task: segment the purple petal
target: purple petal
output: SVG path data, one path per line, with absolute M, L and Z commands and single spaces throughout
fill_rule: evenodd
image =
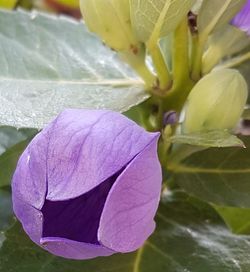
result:
M 157 137 L 126 167 L 113 186 L 107 198 L 101 218 L 98 233 L 98 238 L 101 244 L 115 251 L 122 252 L 129 252 L 138 249 L 151 234 L 155 227 L 154 217 L 157 209 L 160 197 L 162 176 L 161 171 L 161 167 L 157 157 Z
M 240 12 L 233 18 L 232 23 L 234 25 L 239 28 L 243 31 L 250 35 L 250 0 L 247 0 L 246 4 L 245 4 Z
M 45 249 L 55 255 L 67 258 L 74 259 L 78 259 L 80 260 L 94 258 L 100 256 L 109 256 L 115 253 L 115 252 L 100 245 L 85 244 L 85 243 L 70 240 L 66 239 L 58 238 L 50 237 L 52 238 L 43 238 L 42 237 L 41 242 L 43 245 L 44 249 Z
M 28 234 L 32 241 L 39 245 L 40 245 L 40 240 L 42 233 L 43 216 L 41 212 L 28 204 L 27 204 L 22 200 L 18 199 L 18 196 L 17 198 L 14 191 L 13 196 L 13 209 L 15 214 L 22 224 L 25 231 Z
M 37 209 L 41 209 L 44 203 L 45 198 L 47 190 L 47 186 L 46 169 L 47 166 L 46 161 L 46 157 L 48 141 L 48 130 L 43 130 L 39 135 L 35 137 L 27 148 L 21 156 L 18 162 L 17 167 L 13 176 L 12 183 L 12 189 L 15 194 L 15 198 L 17 198 L 32 206 Z
M 65 200 L 77 197 L 89 191 L 120 170 L 135 156 L 148 145 L 155 136 L 155 134 L 146 132 L 132 121 L 118 113 L 102 110 L 65 110 L 54 122 L 53 130 L 51 134 L 47 158 L 48 170 L 48 189 L 47 200 L 55 201 L 60 200 Z

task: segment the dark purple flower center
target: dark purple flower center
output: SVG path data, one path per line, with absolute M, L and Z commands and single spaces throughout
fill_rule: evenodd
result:
M 76 198 L 63 201 L 52 201 L 46 200 L 42 209 L 43 217 L 44 215 L 43 232 L 42 237 L 58 237 L 65 238 L 76 241 L 94 244 L 99 244 L 97 237 L 97 233 L 102 212 L 109 192 L 114 183 L 124 168 L 112 176 L 90 191 Z

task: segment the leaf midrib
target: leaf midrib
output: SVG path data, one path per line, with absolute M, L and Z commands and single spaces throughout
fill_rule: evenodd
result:
M 217 174 L 239 174 L 250 173 L 250 168 L 248 169 L 231 169 L 213 168 L 202 168 L 191 166 L 186 166 L 182 164 L 172 164 L 168 166 L 168 170 L 172 171 L 175 173 L 198 173 Z
M 27 83 L 34 82 L 40 83 L 57 84 L 65 84 L 84 85 L 98 85 L 117 86 L 130 86 L 128 85 L 134 86 L 138 85 L 139 86 L 143 86 L 143 82 L 139 79 L 138 80 L 134 79 L 120 80 L 106 80 L 106 79 L 101 81 L 95 80 L 74 80 L 54 80 L 30 79 L 26 79 L 4 78 L 0 78 L 0 84 L 4 81 L 25 82 L 29 82 Z
M 159 38 L 162 28 L 163 24 L 164 24 L 164 20 L 169 9 L 172 3 L 169 1 L 170 2 L 166 2 L 161 12 L 160 13 L 158 18 L 155 24 L 155 26 L 151 34 L 148 42 L 149 46 L 153 46 L 153 45 L 158 38 Z

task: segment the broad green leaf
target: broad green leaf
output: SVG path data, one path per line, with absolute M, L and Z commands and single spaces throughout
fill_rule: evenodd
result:
M 233 17 L 242 7 L 245 4 L 246 0 L 219 0 L 221 1 L 215 0 L 203 0 L 202 5 L 200 9 L 197 23 L 198 25 L 198 29 L 200 34 L 205 36 L 206 38 L 212 32 L 216 29 L 222 26 L 230 21 Z
M 130 0 L 131 13 L 131 17 L 132 25 L 139 40 L 143 42 L 147 42 L 149 41 L 156 44 L 158 41 L 158 39 L 165 36 L 175 29 L 180 22 L 183 18 L 188 12 L 191 8 L 195 1 L 193 0 Z
M 35 135 L 37 132 L 37 130 L 33 129 L 19 129 L 19 130 L 13 127 L 3 126 L 1 127 L 0 125 L 0 155 L 6 151 L 7 149 L 20 142 Z M 1 170 L 0 172 L 1 174 Z M 1 180 L 0 182 L 1 184 Z
M 228 272 L 248 272 L 250 268 L 249 252 L 250 250 L 250 238 L 246 236 L 237 236 L 230 233 L 227 229 L 222 221 L 211 207 L 204 203 L 189 197 L 182 193 L 178 193 L 173 195 L 169 194 L 160 207 L 156 218 L 157 224 L 157 230 L 139 251 L 129 254 L 117 254 L 110 257 L 96 259 L 85 261 L 73 261 L 67 260 L 53 256 L 42 250 L 32 243 L 23 232 L 19 223 L 17 223 L 5 233 L 4 242 L 0 251 L 0 272 L 23 272 L 32 271 L 55 272 L 88 272 L 92 271 L 101 272 L 150 272 L 154 271 L 161 272 L 182 272 L 186 271 L 199 272 L 209 272 L 213 271 Z
M 13 216 L 11 198 L 11 194 L 9 191 L 0 189 L 0 232 L 7 229 L 13 221 Z M 0 242 L 1 245 L 1 241 Z M 1 237 L 0 239 L 1 240 Z
M 10 181 L 16 166 L 16 163 L 20 155 L 30 140 L 38 131 L 34 129 L 18 129 L 11 127 L 4 126 L 0 128 L 0 187 L 5 186 L 10 184 Z
M 187 144 L 196 146 L 213 147 L 244 147 L 244 143 L 236 136 L 231 134 L 226 130 L 220 130 L 216 131 L 213 131 L 205 132 L 190 134 L 181 134 L 173 136 L 168 140 L 173 143 L 183 144 Z
M 17 0 L 1 0 L 0 3 L 0 8 L 4 8 L 11 9 L 15 7 Z
M 172 173 L 172 178 L 183 188 L 190 194 L 194 195 L 208 202 L 223 206 L 228 206 L 246 208 L 250 208 L 250 141 L 250 137 L 241 137 L 247 148 L 212 148 L 204 151 L 198 152 L 180 162 L 175 161 L 174 163 L 169 162 L 169 169 Z
M 30 141 L 30 138 L 29 138 L 25 140 L 13 146 L 13 147 L 9 149 L 0 156 L 0 170 L 1 168 L 0 175 L 0 188 L 4 186 L 10 185 L 11 179 L 13 174 L 16 167 L 17 162 L 20 156 Z
M 102 45 L 98 39 L 87 31 L 82 23 L 66 17 L 58 17 L 34 12 L 30 14 L 25 12 L 9 12 L 1 10 L 0 15 L 0 42 L 1 46 L 0 55 L 0 102 L 1 106 L 0 123 L 17 127 L 30 127 L 41 128 L 62 110 L 66 108 L 103 108 L 118 111 L 125 111 L 149 97 L 143 89 L 142 83 L 126 65 L 119 61 L 114 53 Z
M 217 211 L 221 216 L 224 220 L 225 222 L 232 231 L 233 232 L 237 234 L 250 234 L 250 209 L 238 208 L 230 207 L 214 206 Z

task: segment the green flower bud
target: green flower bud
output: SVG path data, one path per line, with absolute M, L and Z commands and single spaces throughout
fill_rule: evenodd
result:
M 139 43 L 135 37 L 132 29 L 130 17 L 130 9 L 129 0 L 80 0 L 80 6 L 82 14 L 86 24 L 91 31 L 99 35 L 108 46 L 115 50 L 120 51 L 127 51 L 131 50 L 135 53 L 137 53 Z
M 242 76 L 238 71 L 230 69 L 222 69 L 213 72 L 201 79 L 194 87 L 189 95 L 185 109 L 185 118 L 182 129 L 184 133 L 193 133 L 203 131 L 229 129 L 234 128 L 239 120 L 247 100 L 248 92 L 247 84 Z
M 79 8 L 79 1 L 77 0 L 56 0 L 57 3 L 62 5 L 73 9 L 73 8 L 75 9 Z
M 17 0 L 1 0 L 0 3 L 0 8 L 2 8 L 11 9 L 15 7 Z

